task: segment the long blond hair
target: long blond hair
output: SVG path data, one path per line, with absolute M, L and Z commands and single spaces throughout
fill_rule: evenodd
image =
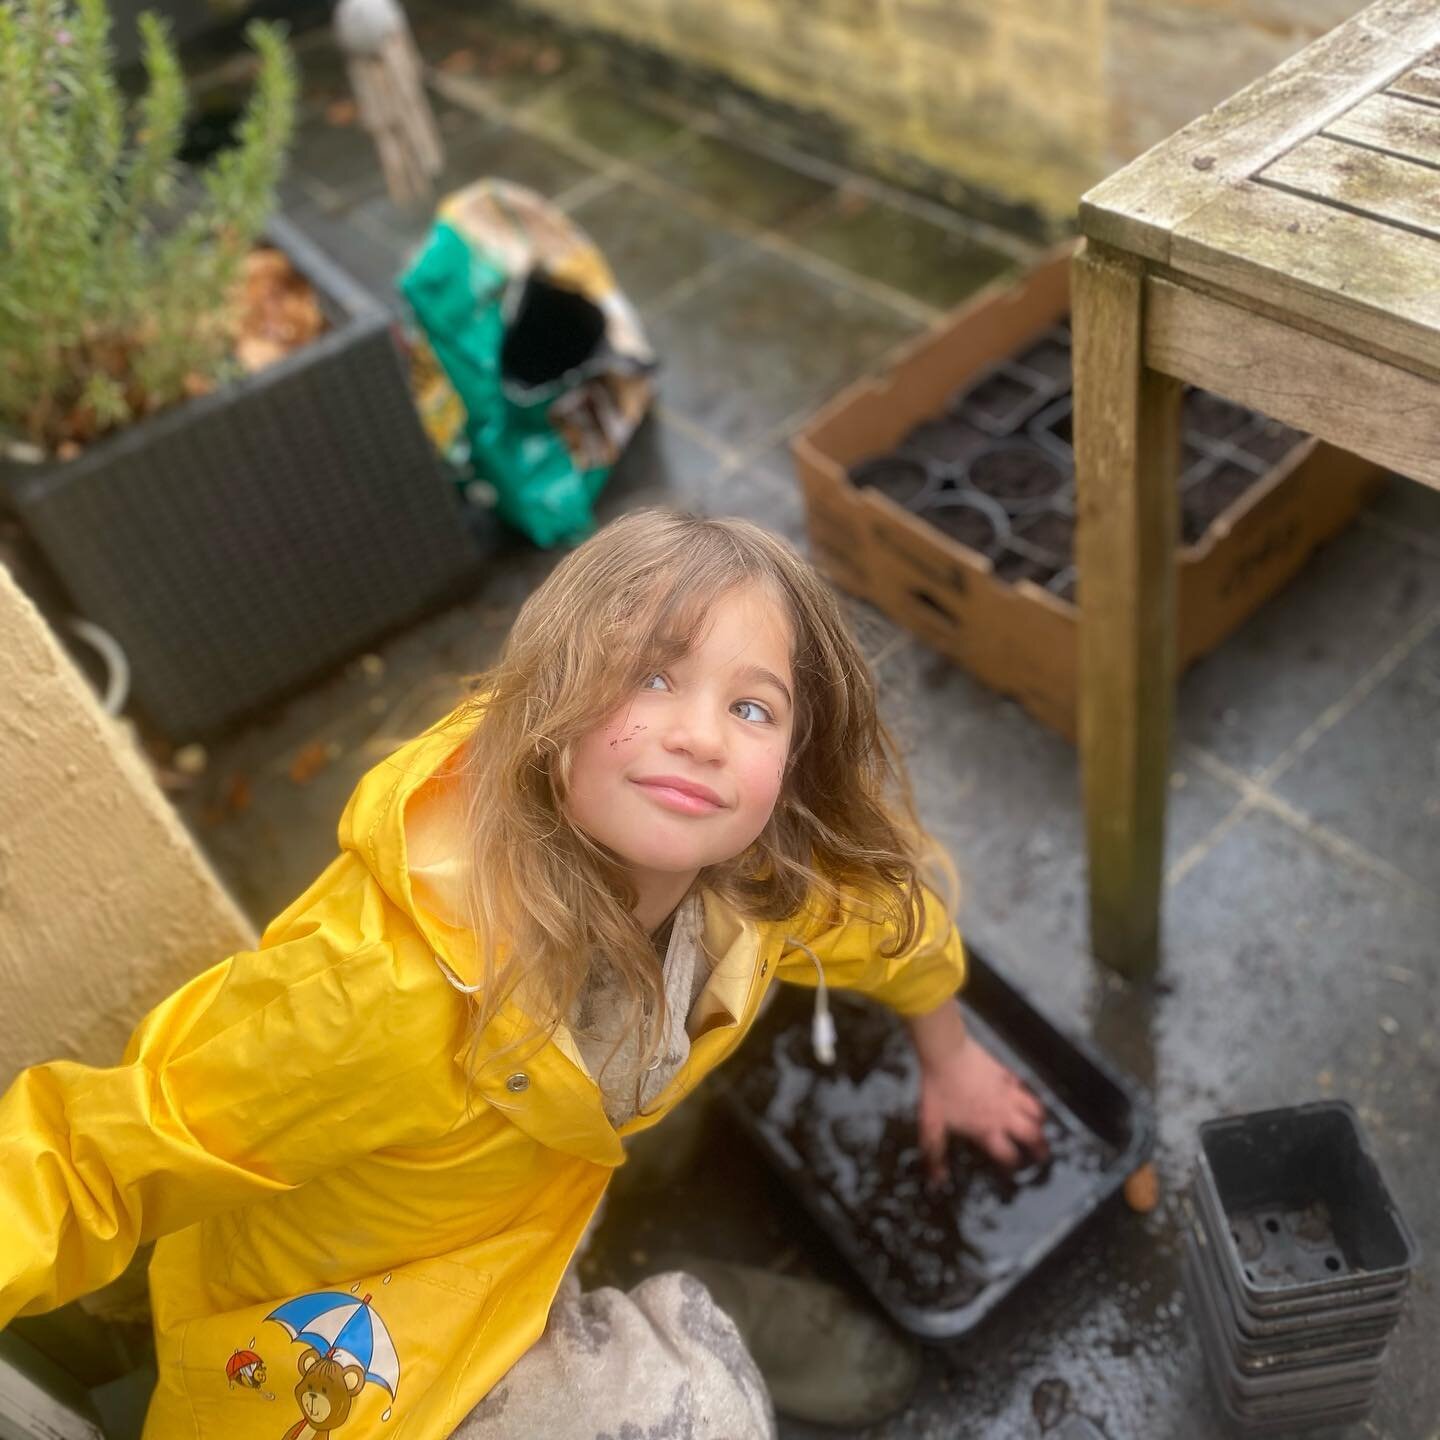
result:
M 619 519 L 565 557 L 522 607 L 497 664 L 472 680 L 475 725 L 457 758 L 472 848 L 467 900 L 483 969 L 473 997 L 472 1035 L 476 1042 L 506 998 L 516 993 L 539 1035 L 548 1036 L 574 1008 L 596 954 L 603 955 L 629 995 L 647 1062 L 659 1047 L 664 1025 L 663 977 L 650 939 L 632 914 L 636 896 L 619 859 L 568 821 L 563 808 L 575 742 L 608 718 L 653 673 L 691 651 L 716 600 L 742 586 L 759 583 L 778 600 L 792 627 L 795 695 L 792 741 L 779 797 L 765 830 L 745 853 L 704 870 L 699 882 L 754 920 L 794 919 L 804 912 L 833 920 L 850 908 L 887 923 L 892 955 L 911 947 L 921 922 L 920 866 L 929 862 L 905 772 L 877 712 L 874 679 L 829 588 L 788 544 L 750 522 L 645 509 Z

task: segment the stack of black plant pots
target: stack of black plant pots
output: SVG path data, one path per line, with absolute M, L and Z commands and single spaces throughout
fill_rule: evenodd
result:
M 1416 1258 L 1416 1246 L 1393 1202 L 1352 1108 L 1343 1102 L 1323 1102 L 1208 1122 L 1200 1131 L 1200 1147 L 1186 1227 L 1186 1280 L 1193 1316 L 1217 1396 L 1239 1434 L 1249 1435 L 1302 1431 L 1354 1422 L 1369 1412 L 1379 1381 L 1388 1340 L 1401 1314 Z

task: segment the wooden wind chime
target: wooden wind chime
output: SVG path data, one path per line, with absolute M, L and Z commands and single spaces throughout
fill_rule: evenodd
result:
M 423 81 L 421 61 L 405 14 L 397 0 L 339 0 L 333 19 L 338 43 L 346 56 L 347 68 L 361 122 L 374 140 L 390 197 L 398 204 L 429 200 L 444 163 L 442 146 Z

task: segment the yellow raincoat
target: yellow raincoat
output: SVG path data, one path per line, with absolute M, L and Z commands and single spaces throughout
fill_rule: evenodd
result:
M 909 955 L 885 961 L 874 925 L 757 924 L 704 894 L 704 941 L 715 967 L 697 1006 L 690 1058 L 650 1111 L 615 1131 L 566 1031 L 535 1052 L 481 1065 L 466 1085 L 467 1000 L 456 986 L 478 976 L 473 933 L 448 923 L 422 901 L 407 857 L 418 827 L 445 813 L 433 773 L 465 737 L 454 716 L 410 742 L 360 780 L 339 824 L 340 855 L 266 930 L 256 951 L 237 954 L 197 977 L 146 1017 L 115 1069 L 59 1062 L 25 1071 L 0 1101 L 0 1320 L 56 1306 L 115 1278 L 141 1243 L 158 1239 L 150 1274 L 160 1373 L 145 1440 L 305 1440 L 314 1435 L 442 1440 L 540 1335 L 556 1288 L 631 1134 L 654 1124 L 736 1048 L 775 977 L 814 984 L 812 960 L 786 937 L 799 936 L 818 954 L 831 985 L 867 992 L 906 1014 L 934 1009 L 963 979 L 961 943 L 932 895 L 924 933 Z M 493 1022 L 494 1051 L 530 1027 L 513 1005 Z

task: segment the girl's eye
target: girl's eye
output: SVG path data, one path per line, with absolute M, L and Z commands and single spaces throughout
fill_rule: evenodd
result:
M 645 681 L 641 688 L 646 690 L 657 689 L 668 689 L 668 683 L 662 673 L 656 672 Z
M 768 710 L 757 702 L 747 700 L 739 702 L 732 708 L 737 711 L 748 709 L 757 713 L 753 716 L 741 717 L 754 720 L 760 723 L 773 723 L 773 717 Z

